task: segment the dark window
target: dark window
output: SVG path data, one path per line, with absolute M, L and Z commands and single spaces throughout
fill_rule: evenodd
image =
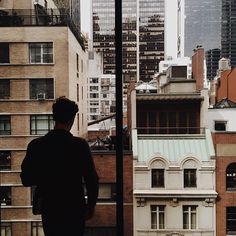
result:
M 159 123 L 160 121 L 159 127 L 160 125 L 160 134 L 166 134 L 167 132 L 167 113 L 163 112 L 160 112 Z
M 8 115 L 1 115 L 0 118 L 0 135 L 10 135 L 11 133 L 11 127 L 10 116 Z
M 196 184 L 196 169 L 184 169 L 184 187 L 194 187 L 198 186 Z
M 31 43 L 29 44 L 30 56 L 30 63 L 39 63 L 37 64 L 46 63 L 53 63 L 53 43 Z
M 31 227 L 31 232 L 32 232 L 31 236 L 43 236 L 44 234 L 42 224 L 42 222 L 32 222 Z
M 164 187 L 164 169 L 152 169 L 151 172 L 152 177 L 151 175 L 152 181 L 151 179 L 152 183 L 152 187 Z
M 0 151 L 0 170 L 10 170 L 11 168 L 11 152 L 9 151 Z
M 229 165 L 226 170 L 226 187 L 227 191 L 236 191 L 236 163 L 233 163 Z
M 31 79 L 29 84 L 30 88 L 30 99 L 53 99 L 54 97 L 54 92 L 53 79 Z
M 223 121 L 215 121 L 215 131 L 226 131 L 226 126 L 227 122 Z
M 9 99 L 10 97 L 10 80 L 8 79 L 0 79 L 0 99 Z
M 233 207 L 227 207 L 226 210 L 226 228 L 227 234 L 231 234 L 235 235 L 236 233 L 236 208 L 235 206 Z
M 0 43 L 0 63 L 9 63 L 9 43 Z
M 43 135 L 47 133 L 49 131 L 53 129 L 54 124 L 52 115 L 31 115 L 30 118 L 30 128 L 31 126 L 30 133 L 32 135 Z
M 1 205 L 11 205 L 11 187 L 9 186 L 0 186 L 0 201 Z

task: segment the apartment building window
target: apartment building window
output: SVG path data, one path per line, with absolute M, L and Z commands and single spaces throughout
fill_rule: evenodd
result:
M 2 151 L 1 149 L 0 154 L 0 171 L 5 170 L 11 170 L 11 152 L 9 151 Z
M 30 79 L 29 85 L 30 95 L 30 99 L 53 99 L 54 97 L 54 88 L 53 79 Z
M 90 96 L 90 98 L 99 98 L 99 94 L 97 93 L 91 93 Z
M 227 191 L 236 191 L 236 163 L 232 163 L 227 167 L 226 172 L 226 187 Z
M 197 186 L 196 179 L 197 181 L 196 174 L 196 169 L 184 169 L 184 187 L 195 187 Z
M 43 135 L 47 133 L 49 131 L 53 129 L 54 125 L 53 119 L 52 115 L 31 115 L 30 118 L 30 134 L 33 135 Z
M 226 121 L 215 121 L 215 126 L 214 127 L 215 131 L 226 131 L 226 127 L 227 123 Z
M 0 43 L 0 63 L 9 63 L 9 43 Z
M 99 81 L 98 80 L 100 79 L 96 78 L 90 78 L 89 81 L 90 79 L 90 83 L 98 83 Z
M 197 223 L 197 206 L 183 206 L 183 229 L 196 229 Z
M 151 183 L 152 187 L 164 187 L 164 169 L 152 169 L 151 172 Z
M 11 223 L 5 222 L 1 222 L 1 227 L 0 231 L 1 229 L 0 235 L 5 236 L 12 236 L 12 227 Z
M 44 236 L 43 228 L 42 223 L 43 222 L 32 222 L 31 227 L 31 236 Z
M 98 91 L 99 89 L 99 87 L 97 86 L 90 86 L 90 91 Z
M 0 135 L 10 135 L 11 133 L 11 117 L 8 115 L 1 115 L 0 118 Z
M 0 79 L 0 99 L 9 99 L 10 97 L 10 80 L 8 79 Z
M 29 44 L 30 58 L 30 63 L 42 64 L 47 63 L 53 63 L 53 43 L 31 43 Z
M 9 186 L 0 186 L 0 200 L 1 206 L 11 205 L 11 187 Z
M 165 206 L 163 205 L 151 205 L 151 229 L 165 229 Z
M 116 185 L 113 183 L 100 183 L 99 186 L 99 188 L 98 201 L 102 202 L 111 201 L 115 201 L 116 199 Z
M 226 210 L 226 230 L 227 235 L 235 235 L 236 233 L 236 207 L 234 206 L 232 207 L 227 207 Z

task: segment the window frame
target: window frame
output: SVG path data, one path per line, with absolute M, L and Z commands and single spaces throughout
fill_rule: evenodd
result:
M 2 194 L 0 196 L 1 197 L 0 200 L 0 206 L 11 206 L 12 204 L 12 190 L 11 186 L 0 186 L 0 191 Z M 4 190 L 4 189 L 7 189 L 5 193 Z M 5 199 L 5 201 L 2 200 Z
M 183 171 L 183 182 L 184 188 L 196 188 L 197 186 L 197 169 L 195 168 L 185 168 Z M 188 178 L 186 178 L 186 174 L 187 170 L 189 172 L 194 171 L 194 173 L 190 173 L 190 176 L 188 172 Z M 191 174 L 194 174 L 194 177 L 192 177 L 193 175 Z M 194 180 L 194 184 L 193 182 Z M 192 179 L 193 178 L 195 179 Z
M 164 188 L 165 186 L 165 169 L 163 168 L 152 168 L 151 171 L 151 187 L 154 188 Z M 154 182 L 154 177 L 156 177 L 155 181 Z M 153 183 L 156 181 L 156 184 Z M 154 173 L 155 172 L 157 173 Z
M 6 42 L 0 42 L 0 64 L 9 64 L 10 62 L 10 44 Z M 4 51 L 4 53 L 6 53 L 6 55 L 2 54 L 1 56 L 1 51 Z M 7 50 L 5 51 L 3 50 Z
M 41 230 L 43 233 L 43 229 L 42 222 L 40 221 L 34 221 L 32 222 L 31 223 L 31 236 L 39 236 L 42 234 L 38 231 Z M 35 233 L 34 231 L 35 229 Z
M 30 135 L 43 135 L 47 133 L 51 130 L 52 130 L 54 126 L 53 117 L 51 114 L 45 114 L 43 115 L 38 114 L 34 115 L 30 115 Z M 47 121 L 47 129 L 39 129 L 37 128 L 39 124 L 36 123 L 41 120 L 42 121 Z M 48 119 L 36 119 L 41 117 L 44 117 Z M 35 129 L 33 129 L 33 121 L 35 122 L 34 127 L 35 125 Z
M 233 230 L 232 229 L 230 225 L 229 227 L 229 222 L 231 221 L 236 222 L 236 211 L 236 206 L 228 206 L 230 207 L 226 207 L 226 234 L 236 234 L 236 225 L 235 223 L 231 224 L 234 225 Z M 234 214 L 235 218 L 232 218 L 228 219 L 228 217 L 231 213 L 231 215 L 233 214 Z M 230 209 L 234 209 L 234 211 L 235 213 L 229 212 Z M 231 217 L 233 217 L 231 216 L 229 216 Z
M 11 87 L 10 83 L 10 79 L 0 79 L 0 87 L 2 87 L 2 89 L 0 89 L 0 99 L 9 99 L 10 97 L 10 87 Z M 5 81 L 5 85 L 4 83 Z
M 197 229 L 197 207 L 199 206 L 195 205 L 183 205 L 182 207 L 183 215 L 182 213 L 183 221 L 183 229 L 189 230 L 196 229 Z M 195 221 L 193 225 L 192 215 L 195 214 Z M 186 223 L 185 220 L 185 213 L 187 216 L 188 221 Z M 188 208 L 187 209 L 187 210 L 184 209 Z
M 223 132 L 227 131 L 227 121 L 217 120 L 215 120 L 214 123 L 214 131 L 219 132 Z M 224 125 L 224 129 L 217 129 L 216 126 L 219 125 Z
M 236 163 L 231 163 L 227 166 L 226 171 L 226 191 L 231 191 L 229 192 L 236 191 Z M 231 169 L 234 169 L 234 171 L 233 173 Z M 231 170 L 231 172 L 228 171 Z M 232 184 L 233 183 L 235 184 Z
M 0 136 L 3 135 L 11 135 L 11 116 L 9 115 L 0 115 L 0 126 L 1 128 L 1 125 L 3 125 L 3 129 L 0 128 L 0 132 Z M 4 119 L 5 117 L 5 121 Z
M 5 233 L 3 234 L 5 235 L 9 235 L 9 232 L 6 232 L 9 230 L 10 231 L 10 235 L 12 235 L 12 223 L 10 222 L 1 222 L 1 226 L 0 231 Z
M 164 205 L 150 205 L 151 221 L 150 220 L 151 225 L 151 229 L 156 229 L 160 230 L 165 229 L 165 225 L 166 219 L 165 220 L 166 214 L 165 215 L 166 210 L 166 206 Z M 163 219 L 163 223 L 161 223 L 161 219 Z M 155 220 L 155 224 L 154 222 Z
M 11 170 L 11 151 L 5 150 L 0 150 L 0 167 L 0 171 L 7 171 Z M 7 160 L 2 160 L 5 158 Z M 5 161 L 6 163 L 4 166 Z M 2 161 L 3 164 L 1 164 Z

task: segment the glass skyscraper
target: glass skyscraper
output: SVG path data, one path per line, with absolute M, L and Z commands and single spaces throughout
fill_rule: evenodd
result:
M 131 0 L 123 0 L 123 67 L 124 81 L 128 82 L 131 78 L 146 81 L 152 79 L 154 73 L 158 71 L 159 60 L 164 59 L 164 0 L 160 0 L 156 1 L 152 0 Z M 103 60 L 104 66 L 103 71 L 105 74 L 110 73 L 115 73 L 115 46 L 114 42 L 115 32 L 115 7 L 114 0 L 93 0 L 92 6 L 93 18 L 93 45 L 96 50 L 103 53 Z M 137 17 L 137 11 L 139 15 Z

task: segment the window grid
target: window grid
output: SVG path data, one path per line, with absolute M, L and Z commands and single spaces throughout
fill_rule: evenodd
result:
M 196 169 L 184 169 L 184 187 L 195 187 L 197 186 L 196 179 Z
M 54 97 L 54 88 L 53 79 L 47 78 L 49 79 L 30 79 L 29 85 L 30 93 L 30 99 L 38 99 L 38 95 L 40 94 L 44 94 L 45 95 L 45 99 L 53 99 Z
M 197 221 L 196 223 L 197 213 L 197 206 L 183 206 L 183 229 L 196 229 L 196 225 Z
M 163 205 L 151 205 L 151 229 L 165 229 L 165 206 Z
M 12 236 L 12 224 L 7 222 L 2 222 L 1 224 L 1 228 L 0 231 L 1 229 L 0 235 L 5 236 Z
M 0 116 L 0 135 L 10 135 L 11 133 L 11 125 L 10 116 L 8 115 L 4 115 Z
M 53 63 L 53 43 L 31 43 L 29 44 L 30 54 L 30 63 L 41 64 Z
M 54 124 L 53 120 L 53 116 L 51 115 L 31 115 L 30 118 L 30 134 L 33 135 L 43 135 L 47 133 L 48 132 L 53 129 Z
M 44 236 L 43 228 L 42 223 L 43 222 L 32 222 L 31 227 L 31 236 Z
M 152 169 L 151 172 L 152 177 L 151 175 L 152 188 L 153 187 L 164 187 L 164 169 Z

